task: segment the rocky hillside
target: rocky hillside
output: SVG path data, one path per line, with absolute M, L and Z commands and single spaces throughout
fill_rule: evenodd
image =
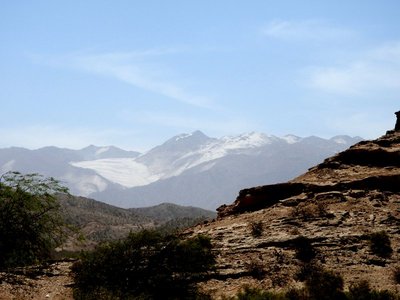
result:
M 221 206 L 218 210 L 218 220 L 197 226 L 186 233 L 191 234 L 206 234 L 211 237 L 218 255 L 217 275 L 205 282 L 202 286 L 217 297 L 222 294 L 234 294 L 244 283 L 267 289 L 278 289 L 302 285 L 301 274 L 306 261 L 340 273 L 344 278 L 346 287 L 363 279 L 370 281 L 372 288 L 393 290 L 400 288 L 393 279 L 393 271 L 399 267 L 400 247 L 400 129 L 388 131 L 386 135 L 371 141 L 363 141 L 313 167 L 306 173 L 286 183 L 262 186 L 241 190 L 234 204 Z M 384 245 L 385 238 L 389 238 L 390 244 Z

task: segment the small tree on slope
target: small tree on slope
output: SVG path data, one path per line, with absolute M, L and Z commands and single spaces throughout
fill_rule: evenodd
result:
M 59 212 L 59 206 L 56 200 L 56 193 L 67 193 L 67 189 L 59 184 L 59 182 L 52 178 L 45 178 L 37 174 L 33 174 L 23 175 L 17 172 L 10 172 L 3 174 L 0 178 L 0 269 L 3 268 L 27 265 L 39 262 L 44 259 L 49 258 L 52 250 L 61 243 L 64 236 L 64 224 Z

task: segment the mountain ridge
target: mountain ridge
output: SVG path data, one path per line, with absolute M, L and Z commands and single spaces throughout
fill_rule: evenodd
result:
M 361 139 L 357 137 L 338 136 L 328 139 L 309 137 L 302 138 L 292 135 L 281 137 L 254 132 L 219 138 L 210 138 L 199 130 L 188 134 L 177 135 L 144 153 L 124 150 L 113 146 L 99 147 L 93 145 L 77 150 L 53 147 L 45 147 L 34 150 L 15 148 L 0 149 L 0 173 L 11 170 L 26 173 L 38 173 L 56 178 L 65 183 L 70 189 L 72 194 L 93 198 L 111 204 L 127 208 L 149 206 L 164 202 L 171 202 L 181 205 L 199 206 L 208 209 L 214 209 L 234 196 L 232 191 L 263 182 L 275 182 L 288 179 L 293 176 L 301 174 L 305 169 L 353 143 Z M 227 188 L 218 188 L 217 181 Z M 290 161 L 291 166 L 285 165 L 285 161 Z

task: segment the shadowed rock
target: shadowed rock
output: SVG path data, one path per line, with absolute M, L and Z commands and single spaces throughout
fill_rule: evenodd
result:
M 396 123 L 395 128 L 394 130 L 396 131 L 400 131 L 400 111 L 399 111 L 395 113 L 397 118 L 397 119 Z

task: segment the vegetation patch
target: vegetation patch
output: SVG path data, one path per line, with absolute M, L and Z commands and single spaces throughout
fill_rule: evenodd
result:
M 399 294 L 386 290 L 372 290 L 368 281 L 362 281 L 354 283 L 349 287 L 349 291 L 343 291 L 343 279 L 341 275 L 337 273 L 318 267 L 313 269 L 306 280 L 304 288 L 291 288 L 285 291 L 266 291 L 257 287 L 245 286 L 233 297 L 223 297 L 224 300 L 396 300 L 400 299 Z
M 392 247 L 391 246 L 391 242 L 388 234 L 384 231 L 380 231 L 380 232 L 371 233 L 369 236 L 370 248 L 371 252 L 376 255 L 383 258 L 388 258 L 392 255 L 393 251 Z
M 264 230 L 263 224 L 262 221 L 254 221 L 250 222 L 250 226 L 251 233 L 253 237 L 260 237 L 262 234 Z
M 195 284 L 206 276 L 213 268 L 215 261 L 210 239 L 202 235 L 184 241 L 175 235 L 163 235 L 156 231 L 145 230 L 137 233 L 132 233 L 124 240 L 108 243 L 98 247 L 95 251 L 85 253 L 80 261 L 73 266 L 73 274 L 75 281 L 74 297 L 78 299 L 100 299 L 116 297 L 123 299 L 196 299 L 196 297 L 205 297 L 197 289 Z
M 303 262 L 309 262 L 316 257 L 317 252 L 312 244 L 311 240 L 309 238 L 302 236 L 300 236 L 293 241 L 295 250 L 296 251 L 295 258 L 298 259 Z
M 22 266 L 39 263 L 51 257 L 52 251 L 61 244 L 66 236 L 65 225 L 59 211 L 59 206 L 55 196 L 58 193 L 67 193 L 67 189 L 59 184 L 59 182 L 52 178 L 45 178 L 37 174 L 33 174 L 23 175 L 17 172 L 10 172 L 0 176 L 0 269 Z
M 258 260 L 253 259 L 248 263 L 246 264 L 246 268 L 249 274 L 254 278 L 259 280 L 265 277 L 266 273 L 265 267 L 263 262 Z
M 392 275 L 394 283 L 396 284 L 400 284 L 400 268 L 398 265 L 393 271 L 393 275 Z
M 291 216 L 295 218 L 299 218 L 306 221 L 307 220 L 312 220 L 317 218 L 326 217 L 331 217 L 331 214 L 329 214 L 326 208 L 326 205 L 321 201 L 322 202 L 312 203 L 301 203 L 292 209 Z

